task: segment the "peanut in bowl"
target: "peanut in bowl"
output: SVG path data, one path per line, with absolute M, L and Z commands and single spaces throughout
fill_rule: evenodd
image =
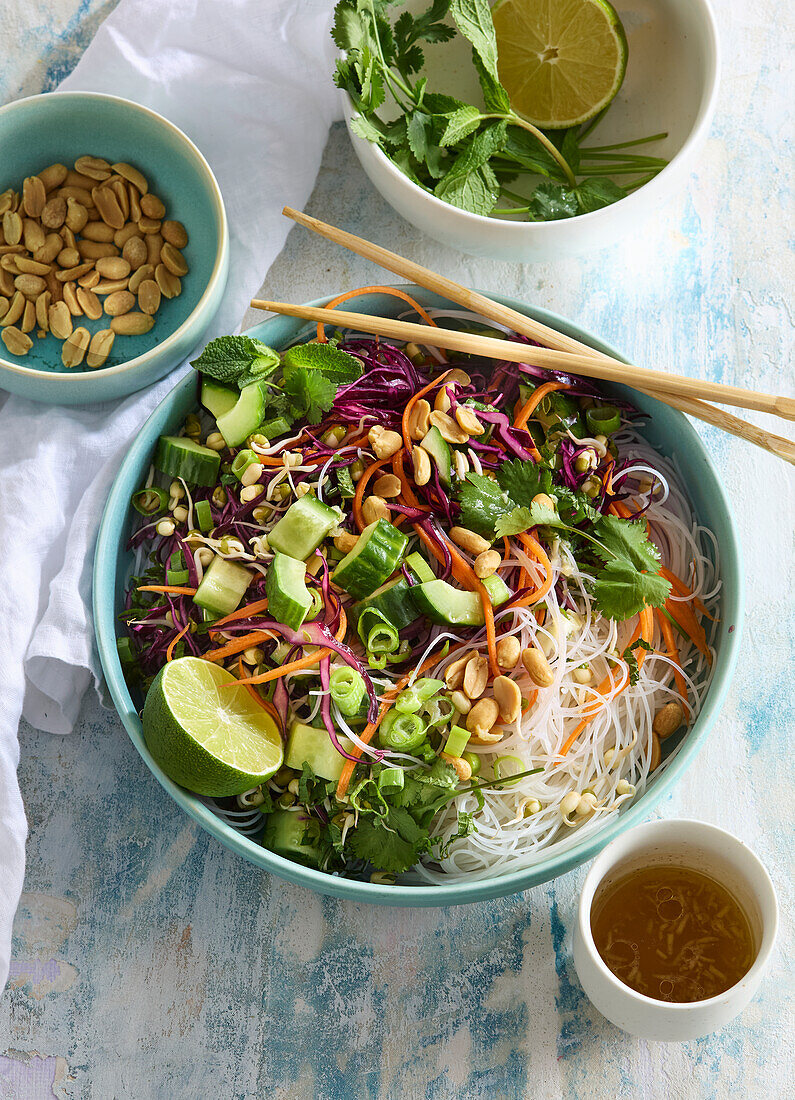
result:
M 64 92 L 31 97 L 0 108 L 0 144 L 4 151 L 0 189 L 0 387 L 31 399 L 59 404 L 84 404 L 122 396 L 152 384 L 180 363 L 199 341 L 221 303 L 229 268 L 228 226 L 220 190 L 208 163 L 186 135 L 169 121 L 140 105 L 118 97 L 86 92 Z

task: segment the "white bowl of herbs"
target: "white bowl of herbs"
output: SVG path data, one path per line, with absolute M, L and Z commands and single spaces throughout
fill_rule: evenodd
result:
M 634 233 L 683 185 L 706 138 L 715 108 L 719 78 L 719 53 L 715 21 L 708 0 L 624 0 L 617 12 L 604 0 L 428 0 L 338 0 L 332 34 L 340 52 L 335 80 L 343 95 L 347 125 L 358 158 L 374 186 L 403 217 L 441 243 L 475 255 L 510 261 L 546 261 L 603 247 Z

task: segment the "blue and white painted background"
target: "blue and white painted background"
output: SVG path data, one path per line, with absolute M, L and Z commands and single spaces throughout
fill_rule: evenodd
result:
M 718 1035 L 685 1045 L 655 1046 L 620 1034 L 591 1008 L 577 983 L 568 948 L 581 870 L 524 895 L 461 909 L 416 911 L 370 908 L 316 896 L 245 866 L 186 820 L 149 776 L 116 719 L 88 697 L 76 733 L 62 740 L 23 727 L 20 777 L 31 827 L 26 890 L 18 916 L 10 988 L 0 999 L 0 1099 L 140 1100 L 268 1097 L 277 1100 L 456 1100 L 779 1097 L 790 1094 L 792 1014 L 791 962 L 793 771 L 788 753 L 793 725 L 793 482 L 784 466 L 749 446 L 704 428 L 737 513 L 747 565 L 748 613 L 738 675 L 711 742 L 660 813 L 704 818 L 738 833 L 765 858 L 780 893 L 784 923 L 770 978 L 744 1015 Z M 788 244 L 791 81 L 783 48 L 791 9 L 787 0 L 715 1 L 727 64 L 716 123 L 695 177 L 640 241 L 626 241 L 587 259 L 540 266 L 503 265 L 468 258 L 425 241 L 385 205 L 362 175 L 341 126 L 333 130 L 309 212 L 378 240 L 469 285 L 522 297 L 575 318 L 640 362 L 772 391 L 792 392 L 791 325 L 787 305 L 795 274 Z M 114 0 L 1 0 L 0 102 L 51 88 L 70 70 Z M 265 296 L 299 301 L 373 280 L 371 266 L 295 229 L 264 284 Z

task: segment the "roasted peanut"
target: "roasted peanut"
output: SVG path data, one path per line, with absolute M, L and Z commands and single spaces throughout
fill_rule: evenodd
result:
M 104 306 L 104 310 L 106 314 L 112 317 L 116 317 L 130 312 L 136 304 L 135 296 L 127 290 L 119 290 L 109 294 L 105 299 Z
M 188 235 L 182 222 L 171 220 L 164 220 L 161 229 L 161 233 L 165 241 L 177 249 L 184 249 L 188 243 Z
M 652 727 L 654 734 L 662 741 L 669 737 L 679 729 L 685 719 L 684 710 L 680 703 L 672 701 L 664 705 L 655 715 Z
M 461 429 L 469 436 L 479 436 L 483 434 L 485 430 L 484 426 L 478 418 L 472 408 L 464 405 L 458 405 L 455 411 L 455 418 Z
M 430 427 L 430 419 L 431 407 L 426 399 L 421 398 L 414 405 L 409 413 L 408 422 L 408 429 L 410 438 L 416 441 L 422 440 L 427 433 Z
M 456 421 L 445 412 L 435 410 L 430 413 L 429 421 L 431 425 L 437 428 L 445 441 L 452 444 L 461 444 L 466 442 L 470 435 L 462 429 Z
M 467 714 L 471 710 L 472 702 L 462 690 L 456 690 L 451 693 L 450 697 L 451 701 L 458 712 L 462 714 Z
M 360 537 L 349 532 L 345 531 L 334 537 L 333 542 L 336 549 L 342 553 L 348 554 L 357 544 Z
M 546 657 L 541 650 L 533 646 L 525 649 L 521 655 L 523 665 L 534 683 L 541 687 L 549 687 L 554 681 L 554 674 Z
M 514 636 L 499 639 L 496 645 L 497 663 L 500 669 L 507 670 L 511 670 L 516 667 L 519 661 L 521 652 L 521 646 L 519 640 Z
M 91 335 L 85 327 L 77 327 L 65 341 L 62 348 L 62 364 L 68 368 L 78 366 L 82 363 L 91 340 Z
M 367 525 L 375 522 L 380 519 L 389 520 L 390 514 L 389 509 L 384 500 L 380 497 L 376 495 L 370 495 L 364 502 L 362 506 L 362 515 Z
M 455 526 L 450 529 L 449 536 L 453 542 L 454 542 L 468 553 L 477 556 L 490 549 L 490 545 L 486 539 L 474 532 L 462 527 Z
M 131 312 L 125 314 L 114 316 L 111 322 L 110 327 L 113 332 L 120 335 L 141 335 L 146 333 L 154 326 L 154 317 L 140 312 Z
M 399 496 L 401 492 L 401 483 L 399 479 L 396 475 L 390 473 L 382 475 L 376 479 L 373 485 L 373 493 L 382 498 L 395 498 Z
M 154 315 L 157 311 L 161 302 L 161 291 L 157 284 L 154 280 L 149 279 L 141 282 L 138 291 L 138 302 L 140 310 L 145 314 Z
M 443 675 L 444 680 L 448 689 L 455 690 L 461 688 L 463 684 L 465 668 L 473 652 L 469 651 L 459 656 L 448 666 Z
M 515 681 L 505 676 L 495 677 L 493 684 L 494 697 L 499 707 L 500 721 L 507 723 L 515 722 L 521 714 L 521 692 Z
M 415 445 L 412 450 L 412 455 L 414 470 L 414 480 L 416 485 L 421 487 L 429 483 L 432 475 L 432 468 L 430 456 L 421 446 Z
M 471 656 L 464 669 L 463 684 L 463 691 L 472 701 L 481 697 L 485 691 L 488 680 L 489 666 L 485 656 L 475 651 Z
M 499 705 L 493 697 L 483 697 L 472 708 L 466 717 L 465 728 L 472 734 L 474 738 L 483 742 L 485 738 L 499 740 L 502 736 L 502 732 L 497 736 L 491 732 L 497 722 L 499 715 Z
M 442 751 L 441 758 L 451 765 L 454 769 L 460 782 L 466 782 L 470 780 L 472 775 L 472 769 L 469 762 L 459 757 L 454 757 Z
M 479 579 L 483 579 L 494 574 L 500 565 L 502 560 L 500 554 L 495 550 L 489 549 L 480 553 L 475 560 L 473 567 L 475 574 Z
M 402 446 L 402 437 L 396 432 L 384 429 L 382 425 L 375 425 L 368 431 L 368 439 L 371 446 L 378 459 L 391 458 Z

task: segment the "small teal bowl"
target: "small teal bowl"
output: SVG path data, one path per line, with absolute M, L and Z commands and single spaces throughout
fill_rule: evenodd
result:
M 286 860 L 236 831 L 214 814 L 200 799 L 170 781 L 153 760 L 145 744 L 137 708 L 128 690 L 117 654 L 118 614 L 123 609 L 125 588 L 132 573 L 132 554 L 125 549 L 133 524 L 129 502 L 131 494 L 144 482 L 159 435 L 176 431 L 198 403 L 196 377 L 188 376 L 168 395 L 143 426 L 123 462 L 110 493 L 100 525 L 95 558 L 93 593 L 96 638 L 106 681 L 116 707 L 134 745 L 159 782 L 184 811 L 232 852 L 284 879 L 328 895 L 364 902 L 406 907 L 448 906 L 505 896 L 542 884 L 595 857 L 610 840 L 647 817 L 671 790 L 701 749 L 721 710 L 737 660 L 744 608 L 744 584 L 738 537 L 730 505 L 717 472 L 695 430 L 682 414 L 625 386 L 604 386 L 605 390 L 626 399 L 652 417 L 643 433 L 652 446 L 678 463 L 698 519 L 714 531 L 721 554 L 722 599 L 713 679 L 701 711 L 665 770 L 651 781 L 642 795 L 623 808 L 594 835 L 523 870 L 483 880 L 435 885 L 383 885 L 331 876 Z M 494 294 L 492 298 L 618 359 L 616 350 L 558 315 Z M 279 349 L 311 331 L 303 321 L 278 316 L 251 329 L 250 334 Z M 366 295 L 349 303 L 350 310 L 395 317 L 403 307 L 390 296 Z M 418 286 L 403 287 L 425 306 L 456 308 L 453 303 Z M 325 298 L 309 304 L 323 307 L 331 299 Z
M 0 343 L 0 387 L 30 399 L 64 405 L 86 404 L 116 398 L 151 385 L 183 361 L 204 335 L 222 300 L 229 271 L 229 234 L 225 210 L 218 184 L 205 158 L 188 137 L 167 119 L 132 101 L 99 93 L 67 92 L 34 96 L 0 107 L 0 194 L 9 186 L 20 191 L 23 179 L 58 161 L 71 169 L 78 157 L 88 154 L 133 164 L 147 177 L 151 191 L 164 201 L 167 217 L 184 223 L 190 240 L 183 252 L 189 267 L 179 298 L 163 299 L 152 329 L 145 336 L 117 336 L 107 367 L 65 369 L 61 361 L 62 343 L 51 336 L 36 340 L 26 356 L 12 356 Z M 74 319 L 92 332 L 109 326 L 109 316 L 98 320 Z

